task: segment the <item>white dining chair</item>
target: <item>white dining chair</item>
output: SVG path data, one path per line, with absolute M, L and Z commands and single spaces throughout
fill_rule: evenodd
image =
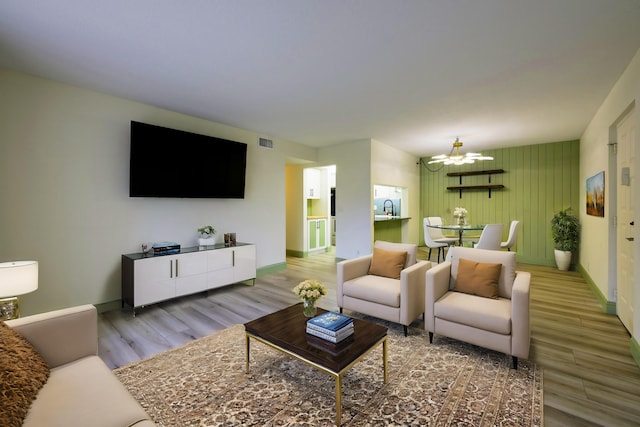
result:
M 430 260 L 432 249 L 437 248 L 438 250 L 437 262 L 440 263 L 440 256 L 442 252 L 443 261 L 445 256 L 443 249 L 455 243 L 458 240 L 455 238 L 446 238 L 442 233 L 440 229 L 429 227 L 429 225 L 432 225 L 429 217 L 423 219 L 424 236 L 425 244 L 429 248 L 428 259 Z M 442 237 L 437 240 L 434 237 L 434 233 L 437 237 L 439 233 Z
M 504 224 L 487 224 L 484 228 L 477 243 L 475 243 L 473 247 L 479 249 L 496 250 L 500 250 L 502 235 Z
M 510 225 L 509 234 L 507 239 L 505 242 L 501 242 L 500 247 L 503 248 L 507 248 L 508 251 L 510 251 L 512 247 L 516 245 L 517 236 L 519 225 L 519 221 L 517 220 L 512 220 Z
M 452 245 L 459 241 L 458 237 L 448 237 L 443 234 L 442 229 L 430 227 L 429 229 L 429 233 L 435 242 L 440 243 L 446 243 Z M 428 223 L 431 225 L 435 225 L 439 226 L 443 224 L 441 217 L 427 217 Z

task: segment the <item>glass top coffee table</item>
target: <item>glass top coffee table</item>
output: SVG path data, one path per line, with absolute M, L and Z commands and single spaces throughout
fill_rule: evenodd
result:
M 342 379 L 346 371 L 360 361 L 371 351 L 382 344 L 383 381 L 387 383 L 387 328 L 364 320 L 354 318 L 354 334 L 344 342 L 334 345 L 311 335 L 306 334 L 306 323 L 308 319 L 303 315 L 302 302 L 279 311 L 245 323 L 246 337 L 246 372 L 249 373 L 250 349 L 250 339 L 252 338 L 318 369 L 334 377 L 336 384 L 336 426 L 341 424 L 341 397 Z M 318 314 L 327 310 L 318 309 Z

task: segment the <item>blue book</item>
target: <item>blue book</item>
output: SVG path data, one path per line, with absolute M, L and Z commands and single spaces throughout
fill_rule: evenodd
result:
M 307 323 L 323 328 L 330 331 L 336 331 L 342 328 L 348 324 L 352 322 L 352 320 L 350 317 L 334 312 L 325 312 L 307 321 Z

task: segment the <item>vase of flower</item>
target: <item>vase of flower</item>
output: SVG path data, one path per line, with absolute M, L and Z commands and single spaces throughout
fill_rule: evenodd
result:
M 457 223 L 459 226 L 463 226 L 467 224 L 466 219 L 467 214 L 467 210 L 465 208 L 461 207 L 455 207 L 454 210 L 453 214 L 457 219 Z
M 303 301 L 303 312 L 306 317 L 314 317 L 316 313 L 316 309 L 315 304 L 322 296 L 326 295 L 326 289 L 323 284 L 315 280 L 307 279 L 295 286 L 292 291 Z
M 316 315 L 316 311 L 315 302 L 314 300 L 304 299 L 303 302 L 303 312 L 305 317 L 313 317 Z

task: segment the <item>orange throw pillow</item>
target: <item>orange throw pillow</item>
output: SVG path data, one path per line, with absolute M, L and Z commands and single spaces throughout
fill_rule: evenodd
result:
M 498 286 L 502 264 L 484 263 L 477 262 L 461 258 L 459 259 L 457 275 L 454 290 L 460 292 L 476 295 L 489 298 L 498 298 Z
M 369 274 L 396 279 L 400 279 L 400 274 L 404 267 L 406 261 L 407 253 L 406 251 L 401 252 L 384 250 L 379 248 L 374 248 L 372 261 L 369 270 Z

